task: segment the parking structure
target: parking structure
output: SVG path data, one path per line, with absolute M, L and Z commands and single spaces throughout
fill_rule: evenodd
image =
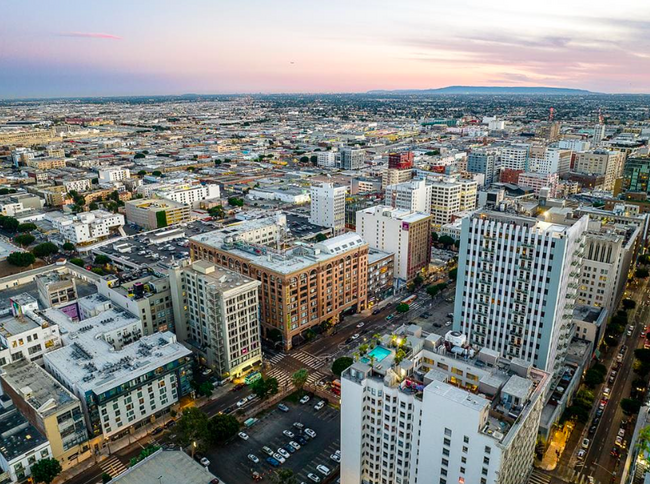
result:
M 300 430 L 293 426 L 293 422 L 298 422 L 315 431 L 317 435 L 295 452 L 279 468 L 289 468 L 293 470 L 298 482 L 312 483 L 307 477 L 310 472 L 320 477 L 323 483 L 327 478 L 316 469 L 318 465 L 325 465 L 331 472 L 328 478 L 333 478 L 338 472 L 338 463 L 330 458 L 340 447 L 340 417 L 339 410 L 327 404 L 321 410 L 315 410 L 314 406 L 320 399 L 312 398 L 308 404 L 296 404 L 284 402 L 289 408 L 289 412 L 282 412 L 275 407 L 268 413 L 260 417 L 258 422 L 253 427 L 243 430 L 250 437 L 246 440 L 236 436 L 223 446 L 210 450 L 207 454 L 211 462 L 210 470 L 227 484 L 253 482 L 253 472 L 257 472 L 263 476 L 264 482 L 270 482 L 272 474 L 275 470 L 266 460 L 267 456 L 261 449 L 265 446 L 270 448 L 275 452 L 297 438 L 286 437 L 282 431 L 289 430 L 297 436 L 304 435 L 304 430 Z M 248 459 L 249 454 L 256 455 L 261 462 L 255 463 Z

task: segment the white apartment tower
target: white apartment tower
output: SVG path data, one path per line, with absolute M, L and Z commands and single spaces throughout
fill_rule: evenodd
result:
M 397 329 L 395 337 L 384 335 L 382 342 L 342 374 L 341 449 L 341 484 L 414 484 L 418 483 L 451 484 L 525 484 L 533 468 L 534 452 L 541 415 L 550 379 L 549 374 L 519 360 L 508 361 L 501 359 L 492 351 L 484 349 L 476 352 L 469 347 L 461 333 L 450 332 L 445 336 L 424 333 L 417 325 Z M 395 356 L 398 346 L 405 355 L 401 360 Z
M 452 221 L 452 216 L 460 212 L 475 209 L 477 205 L 477 198 L 478 184 L 475 180 L 461 179 L 454 177 L 435 177 L 431 184 L 431 205 L 430 212 L 432 216 L 432 226 L 434 230 L 439 230 L 443 225 Z
M 222 376 L 238 376 L 250 369 L 254 364 L 262 362 L 261 350 L 258 289 L 261 283 L 207 261 L 199 260 L 186 267 L 174 269 L 172 280 L 174 308 L 178 312 L 176 330 L 180 340 L 198 355 L 203 364 L 215 370 L 216 374 Z
M 393 185 L 387 186 L 385 196 L 385 204 L 396 208 L 413 212 L 430 213 L 431 207 L 432 186 L 423 179 L 415 179 L 410 181 Z
M 315 184 L 311 186 L 311 202 L 309 222 L 319 226 L 331 228 L 335 236 L 345 232 L 345 201 L 347 189 L 345 186 L 338 186 L 333 183 L 328 183 L 324 182 Z
M 332 168 L 336 167 L 336 153 L 329 151 L 322 151 L 317 154 L 317 162 L 318 166 L 323 167 Z
M 572 151 L 556 148 L 545 148 L 543 157 L 538 156 L 530 159 L 530 171 L 546 174 L 556 173 L 560 175 L 569 173 L 571 166 Z
M 528 165 L 528 160 L 530 152 L 530 145 L 511 145 L 501 148 L 499 156 L 499 167 L 501 168 L 526 171 Z
M 491 349 L 508 358 L 518 358 L 531 363 L 538 368 L 553 373 L 559 369 L 564 360 L 571 333 L 571 322 L 581 268 L 584 245 L 584 234 L 590 219 L 586 216 L 563 224 L 547 222 L 533 218 L 495 212 L 481 212 L 464 219 L 462 227 L 453 328 L 466 336 L 472 345 Z

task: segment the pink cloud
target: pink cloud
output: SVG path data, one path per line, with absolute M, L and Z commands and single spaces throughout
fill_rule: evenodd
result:
M 104 33 L 84 32 L 66 32 L 58 34 L 61 36 L 68 37 L 87 38 L 91 38 L 113 40 L 122 40 L 122 37 L 116 35 Z

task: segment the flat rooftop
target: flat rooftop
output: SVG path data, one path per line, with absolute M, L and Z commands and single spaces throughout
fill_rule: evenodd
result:
M 3 367 L 2 380 L 12 387 L 15 392 L 22 395 L 32 408 L 44 417 L 61 410 L 67 406 L 78 402 L 77 398 L 66 389 L 41 367 L 34 363 L 26 360 L 19 361 Z
M 21 413 L 12 405 L 6 407 L 0 406 L 0 452 L 8 462 L 38 447 L 47 442 L 47 440 L 35 427 L 31 425 Z
M 113 484 L 160 484 L 173 483 L 196 484 L 210 484 L 216 477 L 184 452 L 172 450 L 160 450 L 111 480 Z

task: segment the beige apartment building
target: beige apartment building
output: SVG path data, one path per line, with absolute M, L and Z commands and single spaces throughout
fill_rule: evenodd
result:
M 136 199 L 125 202 L 125 212 L 128 223 L 132 223 L 149 230 L 160 228 L 189 221 L 190 217 L 190 207 L 185 204 L 168 200 L 160 199 Z

